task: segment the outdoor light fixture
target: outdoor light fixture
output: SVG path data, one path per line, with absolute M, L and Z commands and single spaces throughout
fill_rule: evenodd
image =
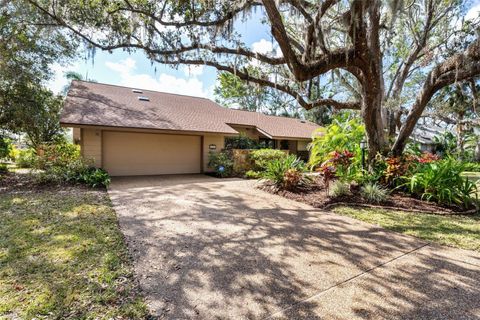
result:
M 361 154 L 362 172 L 364 172 L 365 168 L 365 151 L 367 147 L 367 141 L 364 139 L 362 139 L 361 143 L 360 141 Z
M 209 147 L 210 150 L 216 150 L 216 145 L 214 144 L 210 144 Z

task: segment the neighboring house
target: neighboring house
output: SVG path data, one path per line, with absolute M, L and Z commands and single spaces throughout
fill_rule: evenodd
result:
M 420 145 L 420 150 L 424 152 L 434 152 L 436 143 L 434 138 L 440 136 L 449 130 L 445 128 L 434 125 L 428 125 L 425 124 L 421 125 L 417 125 L 414 130 L 411 136 L 412 140 Z
M 287 148 L 292 153 L 305 152 L 313 131 L 319 127 L 312 122 L 291 118 L 270 116 L 254 112 L 226 109 L 208 99 L 188 96 L 136 89 L 104 84 L 79 81 L 73 81 L 67 96 L 61 116 L 61 126 L 73 128 L 74 140 L 81 145 L 82 156 L 92 160 L 96 166 L 104 168 L 113 176 L 200 173 L 211 170 L 207 167 L 209 151 L 217 152 L 223 149 L 226 137 L 238 135 L 244 133 L 253 139 L 269 141 L 273 139 L 273 145 L 277 148 Z

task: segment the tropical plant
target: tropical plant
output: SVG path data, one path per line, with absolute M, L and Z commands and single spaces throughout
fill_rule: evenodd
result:
M 209 152 L 209 158 L 208 167 L 214 169 L 216 174 L 221 177 L 227 177 L 232 175 L 233 171 L 233 161 L 230 153 L 226 151 L 222 151 L 220 152 Z
M 263 177 L 273 182 L 276 186 L 284 189 L 291 190 L 302 185 L 306 184 L 311 181 L 308 177 L 303 174 L 305 170 L 305 164 L 298 158 L 294 155 L 288 155 L 288 156 L 273 160 L 269 162 L 265 171 L 263 174 Z
M 389 193 L 388 190 L 376 183 L 368 183 L 361 187 L 360 192 L 361 196 L 368 202 L 373 203 L 380 203 L 384 202 L 387 198 Z
M 77 182 L 84 183 L 89 186 L 93 188 L 102 187 L 107 187 L 111 183 L 111 179 L 108 173 L 104 170 L 103 169 L 90 167 L 79 175 L 77 178 Z
M 245 178 L 250 179 L 258 179 L 262 177 L 262 173 L 257 171 L 251 170 L 249 170 L 245 172 Z
M 352 114 L 345 118 L 345 116 L 340 116 L 335 118 L 330 126 L 318 128 L 313 135 L 313 140 L 309 147 L 310 151 L 310 157 L 309 164 L 313 167 L 320 165 L 331 157 L 332 152 L 340 152 L 347 151 L 352 153 L 357 157 L 352 161 L 358 164 L 361 162 L 361 154 L 360 143 L 365 135 L 365 129 L 360 119 Z
M 350 189 L 350 185 L 347 183 L 340 180 L 335 180 L 337 181 L 334 181 L 330 189 L 331 189 L 331 194 L 335 197 L 339 197 L 351 194 Z
M 477 193 L 477 188 L 475 184 L 461 175 L 465 167 L 463 163 L 452 158 L 446 159 L 419 165 L 414 173 L 410 176 L 404 176 L 405 183 L 402 186 L 409 192 L 418 196 L 428 201 L 434 201 L 443 204 L 455 204 L 465 208 L 469 207 L 476 203 Z
M 284 151 L 276 149 L 257 149 L 259 150 L 254 150 L 250 152 L 249 157 L 253 161 L 254 165 L 254 170 L 258 172 L 265 171 L 267 167 L 270 162 L 277 159 L 281 159 L 287 156 L 287 153 Z

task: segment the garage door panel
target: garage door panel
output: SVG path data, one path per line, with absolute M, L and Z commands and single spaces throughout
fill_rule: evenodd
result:
M 200 173 L 201 161 L 201 137 L 197 136 L 154 134 L 135 133 L 125 132 L 103 132 L 103 166 L 112 176 L 133 175 L 185 174 L 194 173 Z

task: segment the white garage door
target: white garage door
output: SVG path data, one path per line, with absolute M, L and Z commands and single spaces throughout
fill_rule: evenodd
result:
M 103 167 L 113 176 L 144 175 L 177 174 L 200 173 L 201 163 L 201 137 L 197 136 L 172 135 L 162 134 L 152 134 L 121 132 L 103 132 Z

